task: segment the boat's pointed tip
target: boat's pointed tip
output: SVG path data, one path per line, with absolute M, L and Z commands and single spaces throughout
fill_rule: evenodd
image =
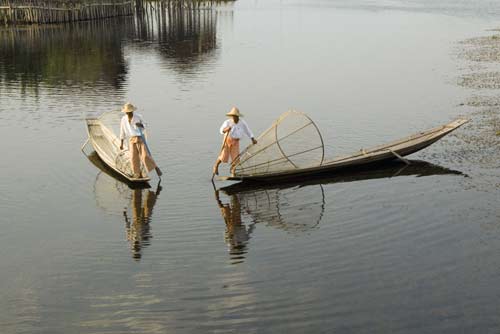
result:
M 449 127 L 457 128 L 467 123 L 472 120 L 469 118 L 461 117 L 456 119 L 450 123 L 444 126 Z

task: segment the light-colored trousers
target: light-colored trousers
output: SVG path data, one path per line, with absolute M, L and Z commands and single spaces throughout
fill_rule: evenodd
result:
M 231 136 L 228 136 L 225 143 L 220 155 L 218 159 L 225 163 L 229 162 L 229 157 L 231 157 L 231 160 L 234 166 L 238 161 L 238 157 L 240 152 L 239 145 L 239 139 L 232 138 Z
M 129 143 L 129 147 L 131 162 L 132 170 L 134 174 L 140 174 L 141 172 L 140 166 L 142 162 L 148 172 L 156 168 L 157 166 L 154 160 L 148 153 L 148 151 L 141 137 L 131 137 Z

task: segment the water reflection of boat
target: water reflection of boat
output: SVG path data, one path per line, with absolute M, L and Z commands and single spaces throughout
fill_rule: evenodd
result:
M 97 204 L 102 210 L 111 215 L 118 216 L 122 216 L 125 222 L 126 237 L 130 244 L 133 259 L 139 260 L 142 256 L 142 251 L 146 246 L 150 245 L 152 236 L 151 229 L 151 223 L 153 211 L 157 198 L 162 189 L 159 183 L 155 190 L 151 189 L 148 184 L 140 184 L 127 182 L 121 175 L 117 174 L 106 165 L 102 161 L 97 154 L 94 152 L 87 157 L 93 164 L 102 171 L 97 175 L 94 185 L 94 192 Z
M 304 186 L 294 186 L 278 188 L 256 189 L 244 191 L 229 196 L 233 197 L 237 197 L 244 211 L 250 215 L 253 223 L 259 223 L 294 234 L 299 234 L 313 229 L 318 226 L 323 216 L 325 205 L 325 198 L 323 188 L 321 184 Z
M 220 188 L 225 193 L 229 195 L 249 190 L 285 188 L 316 184 L 325 184 L 345 182 L 350 182 L 374 179 L 389 178 L 399 176 L 409 176 L 413 175 L 419 177 L 437 175 L 464 175 L 462 172 L 453 170 L 423 161 L 417 160 L 408 160 L 409 164 L 407 164 L 397 161 L 388 162 L 374 166 L 362 166 L 352 170 L 348 171 L 335 172 L 334 174 L 325 173 L 301 178 L 295 178 L 286 182 L 281 181 L 273 182 L 262 182 L 244 181 Z
M 216 200 L 226 225 L 225 239 L 229 246 L 229 251 L 232 260 L 239 262 L 243 260 L 247 251 L 251 234 L 258 223 L 291 233 L 298 234 L 313 230 L 320 224 L 325 208 L 325 197 L 323 185 L 335 183 L 350 182 L 404 176 L 413 176 L 420 177 L 436 175 L 464 175 L 463 173 L 425 162 L 416 160 L 411 160 L 409 165 L 399 162 L 393 162 L 380 165 L 375 169 L 360 168 L 354 173 L 350 172 L 338 173 L 334 175 L 322 175 L 300 179 L 295 179 L 290 182 L 265 183 L 259 182 L 242 182 L 221 188 L 215 191 Z M 221 199 L 220 192 L 229 197 L 227 204 Z M 247 224 L 243 222 L 246 215 L 250 218 L 251 223 Z
M 229 248 L 229 253 L 233 263 L 238 263 L 243 261 L 247 252 L 249 241 L 257 223 L 268 226 L 294 234 L 304 233 L 317 227 L 322 219 L 325 207 L 325 199 L 322 184 L 317 184 L 306 187 L 293 186 L 287 187 L 278 187 L 263 189 L 250 189 L 232 192 L 223 189 L 224 194 L 228 195 L 229 201 L 225 203 L 221 198 L 219 189 L 215 191 L 215 197 L 226 225 L 225 240 Z M 244 223 L 246 216 L 250 217 L 250 223 Z

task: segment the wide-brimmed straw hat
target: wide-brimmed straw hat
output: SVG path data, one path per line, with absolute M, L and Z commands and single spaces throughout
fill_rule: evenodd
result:
M 134 112 L 134 111 L 138 109 L 134 106 L 134 105 L 130 103 L 125 103 L 127 104 L 124 104 L 121 110 L 121 112 L 126 113 Z
M 243 117 L 243 114 L 241 114 L 238 108 L 234 107 L 233 107 L 230 112 L 225 115 L 228 116 L 232 116 Z

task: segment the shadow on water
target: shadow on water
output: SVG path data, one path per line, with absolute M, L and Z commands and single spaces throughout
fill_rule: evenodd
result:
M 39 85 L 58 86 L 76 86 L 80 89 L 95 90 L 98 83 L 102 92 L 106 92 L 105 88 L 120 90 L 126 82 L 129 69 L 124 53 L 124 47 L 130 45 L 139 49 L 157 53 L 168 63 L 168 67 L 180 72 L 191 71 L 204 62 L 216 56 L 216 31 L 217 11 L 209 8 L 204 9 L 168 8 L 153 3 L 152 9 L 134 17 L 125 17 L 102 20 L 53 25 L 14 27 L 0 28 L 0 81 L 4 87 L 13 84 L 21 87 L 23 94 L 27 91 L 38 93 Z
M 215 190 L 215 197 L 226 226 L 225 240 L 229 247 L 229 252 L 232 263 L 238 263 L 243 262 L 248 251 L 248 243 L 257 223 L 262 224 L 297 235 L 313 230 L 318 227 L 324 214 L 325 206 L 325 192 L 322 186 L 329 184 L 405 176 L 415 176 L 420 177 L 436 175 L 464 175 L 463 173 L 422 161 L 411 160 L 409 165 L 396 162 L 379 165 L 375 168 L 365 169 L 360 169 L 354 172 L 337 173 L 333 175 L 320 175 L 284 183 L 274 183 L 241 182 Z M 247 226 L 242 221 L 242 215 L 248 215 L 251 222 Z M 225 204 L 220 195 L 221 192 L 229 197 L 229 201 Z
M 136 260 L 140 260 L 142 256 L 142 249 L 150 244 L 152 238 L 151 225 L 153 210 L 162 188 L 159 182 L 155 190 L 150 187 L 148 183 L 140 184 L 136 184 L 128 182 L 118 174 L 113 172 L 110 168 L 105 165 L 94 151 L 88 157 L 91 162 L 102 171 L 97 174 L 94 186 L 94 192 L 96 200 L 98 206 L 109 214 L 114 215 L 121 213 L 125 222 L 126 237 L 129 242 L 132 253 L 132 257 Z

